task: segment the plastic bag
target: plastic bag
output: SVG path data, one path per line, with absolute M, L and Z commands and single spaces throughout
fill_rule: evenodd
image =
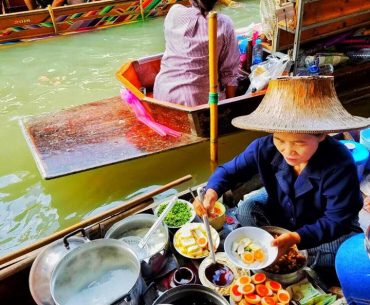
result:
M 257 65 L 251 66 L 251 72 L 249 76 L 251 83 L 246 93 L 253 93 L 259 90 L 262 90 L 267 87 L 268 83 L 271 79 L 276 78 L 283 75 L 284 71 L 289 71 L 292 64 L 290 60 L 288 55 L 282 54 L 277 55 L 269 55 L 264 62 Z

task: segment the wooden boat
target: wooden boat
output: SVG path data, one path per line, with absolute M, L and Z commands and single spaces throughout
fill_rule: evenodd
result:
M 188 107 L 164 101 L 160 101 L 153 98 L 153 88 L 155 78 L 160 69 L 160 63 L 162 55 L 156 55 L 124 63 L 116 74 L 117 79 L 139 99 L 143 103 L 158 122 L 165 124 L 174 129 L 181 128 L 180 131 L 194 134 L 201 137 L 209 137 L 209 106 L 206 104 L 194 107 Z M 342 68 L 335 72 L 334 76 L 336 89 L 340 100 L 346 105 L 352 102 L 367 98 L 370 94 L 370 80 L 367 76 L 370 71 L 370 62 L 359 65 L 349 66 Z M 230 121 L 237 116 L 248 114 L 258 106 L 264 95 L 264 90 L 253 94 L 244 95 L 220 101 L 218 105 L 219 113 L 219 132 L 221 135 L 235 130 Z M 165 117 L 164 113 L 170 113 L 174 120 L 170 123 Z M 370 108 L 369 112 L 361 115 L 365 116 L 370 116 Z
M 190 4 L 188 0 L 146 0 L 142 1 L 138 0 L 103 0 L 91 2 L 52 8 L 51 7 L 29 11 L 17 11 L 25 8 L 19 5 L 11 7 L 5 5 L 5 11 L 10 13 L 4 14 L 0 14 L 0 43 L 15 41 L 20 41 L 36 39 L 44 37 L 70 34 L 116 26 L 144 20 L 165 15 L 173 4 L 177 3 L 186 5 Z M 5 0 L 5 4 L 10 3 Z
M 67 234 L 78 229 L 84 228 L 90 240 L 104 238 L 105 234 L 114 223 L 131 215 L 147 211 L 153 207 L 153 196 L 188 180 L 192 177 L 188 175 L 167 184 L 149 193 L 133 199 L 118 207 L 93 217 L 96 221 L 88 219 L 78 224 L 74 225 L 47 238 L 23 250 L 8 255 L 7 259 L 0 258 L 0 290 L 1 304 L 5 305 L 10 304 L 35 305 L 36 304 L 32 297 L 29 287 L 29 282 L 28 280 L 31 266 L 38 254 L 53 241 L 63 237 Z M 250 192 L 260 187 L 261 183 L 257 177 L 253 179 L 233 190 L 223 197 L 223 202 L 226 206 L 233 207 L 242 198 L 243 194 Z M 316 285 L 322 284 L 322 287 L 336 283 L 334 270 L 325 270 L 325 278 L 321 278 L 324 282 L 320 281 L 312 269 L 308 276 L 315 276 Z M 192 195 L 189 191 L 185 191 L 178 194 L 178 198 L 192 202 Z M 200 265 L 198 260 L 196 264 Z
M 210 116 L 208 104 L 192 107 L 188 107 L 163 101 L 159 101 L 152 98 L 152 90 L 155 77 L 159 70 L 161 55 L 157 55 L 125 63 L 118 72 L 117 76 L 126 88 L 131 90 L 142 102 L 155 121 L 182 133 L 180 138 L 162 137 L 139 121 L 126 103 L 122 103 L 121 97 L 115 97 L 69 108 L 52 113 L 22 118 L 21 125 L 25 136 L 43 178 L 50 179 L 99 167 L 167 151 L 202 142 L 208 138 Z M 370 108 L 368 104 L 370 93 L 370 79 L 366 76 L 370 68 L 370 62 L 360 65 L 346 67 L 336 72 L 335 81 L 339 98 L 350 112 L 355 115 L 370 116 Z M 220 101 L 218 107 L 219 111 L 218 122 L 220 136 L 237 130 L 231 125 L 232 118 L 252 112 L 259 104 L 263 97 L 263 92 L 258 92 L 253 95 L 245 95 Z
M 209 105 L 205 104 L 194 107 L 189 107 L 164 101 L 160 101 L 153 98 L 153 92 L 154 80 L 160 69 L 160 64 L 162 55 L 161 54 L 143 58 L 123 64 L 115 76 L 122 82 L 123 86 L 131 91 L 146 107 L 156 121 L 176 130 L 186 133 L 190 133 L 200 137 L 209 137 L 210 116 L 209 111 Z M 237 130 L 231 124 L 232 118 L 252 112 L 258 106 L 264 95 L 263 91 L 250 94 L 227 99 L 219 101 L 218 106 L 219 112 L 218 123 L 220 136 Z M 174 118 L 171 121 L 166 118 L 168 117 Z

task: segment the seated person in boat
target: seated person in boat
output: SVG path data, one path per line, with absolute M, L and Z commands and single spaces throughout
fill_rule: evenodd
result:
M 195 199 L 194 205 L 198 214 L 210 213 L 216 201 L 224 192 L 235 187 L 237 183 L 246 182 L 258 173 L 265 188 L 250 193 L 238 206 L 237 217 L 242 226 L 263 226 L 270 225 L 282 227 L 291 231 L 276 238 L 272 243 L 279 248 L 279 256 L 285 253 L 295 244 L 301 249 L 307 249 L 309 256 L 308 263 L 312 263 L 316 254 L 320 251 L 318 267 L 334 267 L 335 252 L 344 240 L 361 231 L 358 221 L 358 214 L 363 205 L 356 167 L 352 155 L 346 147 L 327 133 L 364 128 L 370 124 L 369 119 L 351 116 L 344 108 L 336 96 L 332 78 L 324 77 L 311 78 L 295 77 L 271 80 L 266 95 L 257 109 L 251 114 L 233 119 L 232 124 L 241 129 L 265 131 L 273 134 L 254 140 L 239 156 L 219 167 L 209 179 L 203 204 Z
M 180 104 L 187 106 L 196 106 L 208 102 L 209 81 L 208 44 L 208 21 L 207 16 L 208 12 L 212 10 L 217 0 L 192 0 L 192 6 L 188 7 L 177 4 L 172 7 L 165 18 L 164 27 L 164 33 L 166 44 L 165 51 L 161 63 L 160 71 L 155 80 L 154 87 L 154 98 L 164 101 Z M 219 99 L 229 98 L 235 96 L 237 83 L 239 60 L 239 51 L 233 26 L 230 18 L 222 14 L 218 14 L 217 42 L 220 96 Z

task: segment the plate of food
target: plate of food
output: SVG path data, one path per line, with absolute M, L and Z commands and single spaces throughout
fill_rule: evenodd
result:
M 192 204 L 188 201 L 180 199 L 177 199 L 176 203 L 165 218 L 164 223 L 170 228 L 176 229 L 181 227 L 187 223 L 189 223 L 193 221 L 196 215 Z M 158 217 L 164 210 L 169 202 L 164 202 L 159 204 L 153 213 Z
M 257 273 L 252 276 L 242 276 L 236 279 L 235 283 L 233 283 L 230 289 L 230 305 L 239 305 L 258 304 L 265 305 L 286 304 L 290 304 L 291 296 L 287 290 L 283 289 L 281 283 L 272 280 L 268 278 L 265 274 L 261 273 Z
M 206 230 L 203 223 L 187 223 L 176 232 L 174 236 L 173 243 L 176 251 L 185 257 L 193 259 L 203 258 L 209 255 L 209 250 L 208 246 Z M 210 227 L 212 238 L 213 244 L 216 251 L 220 243 L 220 239 L 219 235 L 216 230 L 212 227 Z
M 307 263 L 308 254 L 306 250 L 298 250 L 297 246 L 295 245 L 289 249 L 287 253 L 281 256 L 277 259 L 270 265 L 264 268 L 260 271 L 266 274 L 270 278 L 278 281 L 284 285 L 289 285 L 293 283 L 297 282 L 303 278 L 306 274 L 305 268 Z M 285 233 L 289 233 L 289 231 L 283 228 L 272 226 L 267 226 L 262 228 L 269 232 L 275 238 Z
M 260 228 L 247 226 L 236 229 L 229 234 L 225 239 L 224 248 L 227 256 L 237 266 L 251 270 L 262 269 L 272 264 L 276 259 L 278 252 L 278 248 L 271 245 L 272 240 L 274 239 L 272 235 L 266 231 Z

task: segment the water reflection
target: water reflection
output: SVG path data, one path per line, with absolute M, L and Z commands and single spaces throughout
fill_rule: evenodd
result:
M 45 236 L 51 234 L 57 230 L 60 226 L 58 222 L 59 217 L 57 209 L 51 206 L 52 195 L 44 193 L 41 183 L 37 183 L 29 188 L 25 188 L 23 196 L 18 194 L 18 198 L 12 198 L 14 194 L 11 190 L 14 183 L 22 183 L 27 176 L 10 175 L 7 177 L 1 177 L 1 181 L 0 212 L 0 256 L 6 253 L 11 249 L 21 244 L 28 244 L 38 240 L 40 237 L 40 231 Z

